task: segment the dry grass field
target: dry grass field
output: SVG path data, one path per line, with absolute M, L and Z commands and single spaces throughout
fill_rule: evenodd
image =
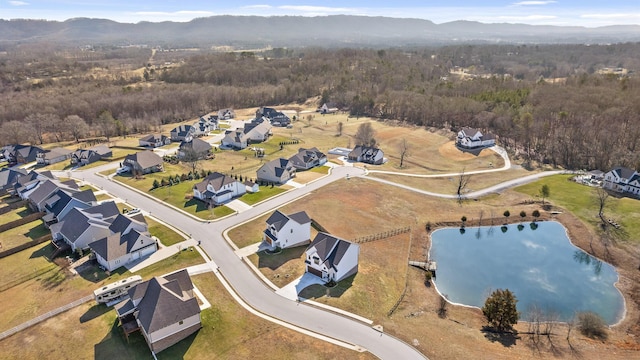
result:
M 183 341 L 158 354 L 158 359 L 232 359 L 245 358 L 268 359 L 329 359 L 344 358 L 365 360 L 375 358 L 369 353 L 358 353 L 335 345 L 331 345 L 264 320 L 249 313 L 236 303 L 213 274 L 208 273 L 192 277 L 193 283 L 214 306 L 201 312 L 203 328 Z M 20 358 L 27 359 L 44 358 L 111 359 L 116 358 L 139 359 L 152 359 L 151 353 L 140 333 L 132 334 L 127 342 L 120 327 L 114 309 L 89 302 L 37 325 L 9 338 L 0 341 L 4 358 Z
M 314 299 L 370 317 L 384 326 L 385 330 L 409 343 L 416 341 L 418 348 L 431 359 L 483 358 L 487 353 L 496 359 L 535 359 L 552 357 L 565 358 L 601 358 L 626 359 L 637 358 L 640 348 L 632 335 L 637 329 L 638 308 L 633 299 L 638 288 L 631 268 L 619 268 L 622 276 L 620 285 L 627 301 L 627 317 L 624 323 L 609 331 L 610 339 L 604 343 L 586 338 L 574 329 L 571 334 L 571 349 L 566 340 L 567 327 L 559 324 L 554 330 L 554 335 L 535 345 L 525 333 L 528 325 L 521 323 L 515 328 L 522 333 L 515 337 L 502 337 L 481 331 L 486 324 L 481 312 L 477 309 L 449 305 L 446 319 L 438 316 L 439 296 L 433 286 L 426 285 L 422 271 L 405 266 L 406 254 L 390 243 L 378 242 L 379 251 L 371 251 L 370 244 L 363 244 L 361 250 L 361 270 L 344 289 L 338 289 L 340 296 L 326 296 L 326 288 L 307 289 L 318 297 Z M 543 212 L 543 219 L 551 216 L 537 203 L 530 203 L 531 196 L 513 191 L 507 191 L 474 201 L 467 201 L 460 205 L 456 201 L 433 198 L 359 178 L 340 180 L 319 190 L 299 201 L 287 205 L 280 209 L 286 213 L 303 210 L 334 234 L 347 240 L 405 225 L 411 225 L 413 238 L 410 258 L 424 260 L 430 245 L 428 235 L 424 228 L 426 222 L 458 224 L 462 215 L 468 217 L 467 226 L 477 226 L 481 216 L 485 225 L 489 224 L 491 215 L 500 223 L 504 221 L 502 214 L 505 209 L 516 215 L 522 210 L 529 214 L 536 209 Z M 282 255 L 283 262 L 275 260 L 278 255 L 253 255 L 252 260 L 269 279 L 281 287 L 302 272 L 301 251 Z M 389 302 L 378 301 L 380 290 L 373 290 L 381 283 L 392 289 L 404 279 L 404 271 L 408 274 L 407 294 L 391 317 L 386 317 Z M 231 231 L 229 235 L 238 245 L 245 245 L 258 241 L 266 219 L 270 214 L 266 215 Z M 588 250 L 588 239 L 594 236 L 581 221 L 569 213 L 556 216 L 567 228 L 575 244 Z M 395 252 L 394 259 L 403 268 L 396 270 L 395 277 L 389 277 L 377 267 L 390 261 L 385 256 Z M 624 250 L 616 250 L 614 256 L 628 263 Z M 603 247 L 594 245 L 596 254 L 603 254 Z M 371 301 L 371 290 L 378 295 Z M 562 210 L 553 206 L 551 210 Z

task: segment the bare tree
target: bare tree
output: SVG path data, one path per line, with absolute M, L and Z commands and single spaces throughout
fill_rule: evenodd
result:
M 603 217 L 604 209 L 606 205 L 609 195 L 609 193 L 603 188 L 597 188 L 596 191 L 596 199 L 598 203 L 599 208 L 599 212 L 598 214 L 600 218 L 604 221 Z
M 27 139 L 28 135 L 25 130 L 24 124 L 21 121 L 14 120 L 3 123 L 0 129 L 0 133 L 1 139 L 3 144 L 11 144 L 22 143 Z
M 355 135 L 355 139 L 356 145 L 371 146 L 375 146 L 376 142 L 375 135 L 376 133 L 372 126 L 370 122 L 366 122 L 359 125 Z
M 457 189 L 456 193 L 458 198 L 458 201 L 461 205 L 463 198 L 463 193 L 465 190 L 469 182 L 471 175 L 466 175 L 465 173 L 465 169 L 463 168 L 458 177 L 457 182 Z
M 404 163 L 405 158 L 407 158 L 410 156 L 409 151 L 409 145 L 406 139 L 407 138 L 404 138 L 399 145 L 400 159 L 400 168 L 402 168 Z
M 343 124 L 342 122 L 338 122 L 337 127 L 337 136 L 341 136 L 343 131 Z
M 115 128 L 115 120 L 110 111 L 105 110 L 100 113 L 96 119 L 96 122 L 101 131 L 103 136 L 105 136 L 108 142 L 110 141 L 110 137 L 113 135 Z
M 63 125 L 65 130 L 71 134 L 77 143 L 81 138 L 85 137 L 89 130 L 89 128 L 84 119 L 77 115 L 70 115 L 64 118 Z
M 44 134 L 48 125 L 48 120 L 46 115 L 38 113 L 29 115 L 25 118 L 26 128 L 29 129 L 30 133 L 31 142 L 36 142 L 36 141 L 40 144 L 44 144 Z
M 190 147 L 187 147 L 182 150 L 183 154 L 181 161 L 185 162 L 189 164 L 191 168 L 191 172 L 194 173 L 196 170 L 200 160 L 203 158 L 202 154 L 197 152 L 197 151 Z

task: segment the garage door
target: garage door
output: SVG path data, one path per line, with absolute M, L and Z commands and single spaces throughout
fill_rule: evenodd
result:
M 309 267 L 307 268 L 308 272 L 321 278 L 323 277 L 322 271 L 316 269 L 311 267 Z

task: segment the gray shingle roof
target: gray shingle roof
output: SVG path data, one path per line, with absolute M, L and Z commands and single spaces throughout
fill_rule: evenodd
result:
M 623 167 L 617 167 L 612 170 L 617 173 L 619 177 L 626 179 L 630 179 L 635 173 L 635 170 L 629 168 Z
M 187 289 L 183 288 L 184 284 L 183 285 L 177 277 L 184 278 L 180 275 L 174 275 L 173 278 L 161 277 L 156 277 L 149 280 L 141 300 L 138 304 L 138 313 L 137 317 L 141 325 L 144 329 L 146 333 L 151 333 L 176 323 L 180 321 L 200 313 L 199 306 L 196 299 L 186 294 Z M 186 270 L 180 271 L 186 273 Z
M 137 164 L 143 169 L 147 169 L 158 165 L 162 165 L 163 161 L 161 157 L 152 151 L 142 151 L 134 154 L 130 154 L 125 157 L 125 162 L 132 161 Z
M 203 193 L 207 190 L 207 186 L 211 185 L 216 193 L 225 185 L 238 181 L 231 177 L 218 172 L 213 172 L 204 178 L 201 182 L 197 183 L 194 187 L 198 192 Z
M 118 232 L 94 242 L 90 243 L 89 247 L 107 261 L 117 259 L 131 252 L 132 249 L 136 242 L 141 238 L 150 245 L 154 240 L 147 235 L 136 230 L 132 230 L 125 234 Z
M 50 196 L 58 189 L 58 185 L 56 185 L 53 181 L 47 180 L 39 185 L 29 196 L 29 200 L 35 204 L 39 204 L 45 200 Z
M 319 232 L 307 249 L 308 250 L 314 247 L 319 258 L 328 268 L 335 268 L 337 267 L 349 248 L 357 245 L 323 232 Z
M 289 221 L 289 217 L 288 217 L 284 214 L 278 210 L 276 210 L 266 221 L 267 225 L 272 226 L 278 231 Z

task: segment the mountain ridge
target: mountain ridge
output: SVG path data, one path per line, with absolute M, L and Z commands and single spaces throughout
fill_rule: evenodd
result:
M 422 19 L 341 15 L 309 17 L 295 16 L 243 16 L 222 15 L 194 19 L 188 22 L 154 22 L 122 23 L 107 19 L 87 18 L 73 18 L 62 22 L 58 21 L 24 19 L 0 20 L 0 43 L 45 41 L 59 43 L 80 43 L 124 45 L 131 44 L 165 45 L 169 46 L 266 45 L 283 47 L 290 46 L 344 46 L 348 45 L 373 46 L 436 45 L 465 42 L 524 43 L 600 43 L 640 41 L 640 25 L 618 25 L 590 28 L 575 26 L 535 25 L 507 23 L 484 23 L 462 20 L 438 24 Z

